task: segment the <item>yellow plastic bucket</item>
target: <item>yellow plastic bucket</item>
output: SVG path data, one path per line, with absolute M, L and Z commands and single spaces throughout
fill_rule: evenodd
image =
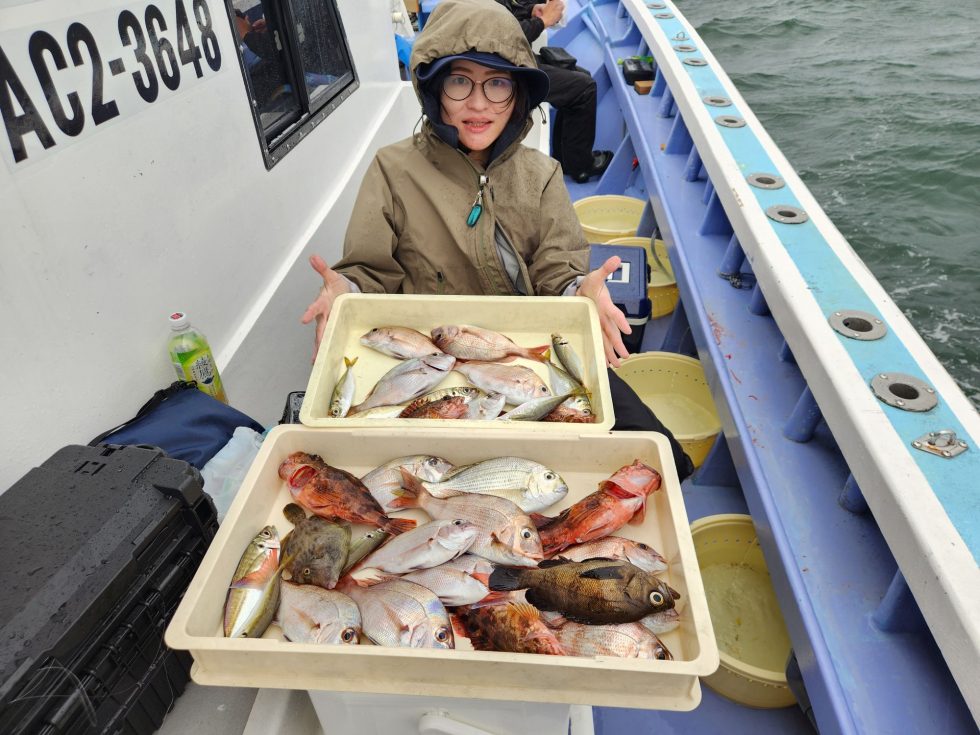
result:
M 784 672 L 791 645 L 750 515 L 723 514 L 701 518 L 691 523 L 691 530 L 720 656 L 720 666 L 715 673 L 701 678 L 703 683 L 720 694 L 743 705 L 759 708 L 777 708 L 793 705 L 796 700 L 786 681 Z
M 646 201 L 619 195 L 600 195 L 579 199 L 573 205 L 586 237 L 590 243 L 607 243 L 612 239 L 635 236 Z
M 651 238 L 625 237 L 608 241 L 608 245 L 622 245 L 643 247 L 647 252 L 647 262 L 650 267 L 650 272 L 648 282 L 648 297 L 652 303 L 651 318 L 657 318 L 672 313 L 679 299 L 679 293 L 670 263 L 667 254 L 665 243 L 661 240 L 656 240 L 654 246 L 659 263 L 654 257 L 651 248 Z
M 632 355 L 615 371 L 657 415 L 664 425 L 668 427 L 697 467 L 701 465 L 722 427 L 699 361 L 693 358 L 668 352 L 647 352 Z

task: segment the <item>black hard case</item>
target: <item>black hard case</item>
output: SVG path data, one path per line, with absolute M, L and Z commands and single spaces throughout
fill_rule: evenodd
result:
M 0 496 L 0 538 L 4 538 L 7 553 L 0 574 L 0 733 L 150 733 L 158 728 L 189 679 L 191 659 L 187 653 L 171 651 L 163 642 L 163 632 L 217 529 L 216 511 L 210 497 L 203 493 L 200 473 L 186 462 L 169 458 L 156 447 L 114 446 L 66 446 Z

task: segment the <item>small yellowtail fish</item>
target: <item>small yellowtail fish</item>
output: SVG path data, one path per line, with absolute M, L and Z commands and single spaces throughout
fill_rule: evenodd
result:
M 551 390 L 554 395 L 571 394 L 577 387 L 581 387 L 581 383 L 576 380 L 567 372 L 550 360 L 547 364 L 550 376 Z
M 376 549 L 391 535 L 379 528 L 376 528 L 351 542 L 350 548 L 347 561 L 342 570 L 342 574 L 346 573 L 358 562 Z
M 571 397 L 584 394 L 585 389 L 579 386 L 571 393 L 555 396 L 547 396 L 530 400 L 499 416 L 497 420 L 520 421 L 534 421 L 542 419 Z
M 584 367 L 581 359 L 571 346 L 569 342 L 558 333 L 553 333 L 551 336 L 554 351 L 565 370 L 573 378 L 580 384 L 585 385 L 584 372 Z
M 225 637 L 238 638 L 260 638 L 272 620 L 278 604 L 281 568 L 279 563 L 280 541 L 277 529 L 271 525 L 267 525 L 248 543 L 230 583 L 224 610 L 223 629 Z
M 355 380 L 353 371 L 351 369 L 356 363 L 358 359 L 357 357 L 350 359 L 345 356 L 344 361 L 346 368 L 343 374 L 335 387 L 332 398 L 329 412 L 332 417 L 337 418 L 346 416 L 350 408 L 355 391 Z
M 347 414 L 351 417 L 355 417 L 359 419 L 386 419 L 397 418 L 406 406 L 402 404 L 388 406 L 379 406 L 362 411 L 357 412 L 353 414 Z

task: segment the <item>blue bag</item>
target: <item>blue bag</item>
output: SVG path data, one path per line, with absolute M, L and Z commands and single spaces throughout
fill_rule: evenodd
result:
M 147 445 L 160 448 L 170 457 L 183 460 L 200 470 L 231 439 L 237 426 L 248 427 L 261 434 L 264 430 L 260 424 L 245 414 L 198 390 L 194 381 L 175 381 L 172 385 L 156 392 L 132 419 L 101 434 L 88 443 L 90 447 L 100 444 L 129 445 Z

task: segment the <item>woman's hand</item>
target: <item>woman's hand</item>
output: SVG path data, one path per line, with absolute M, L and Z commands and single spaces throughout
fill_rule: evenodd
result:
M 339 296 L 351 291 L 349 282 L 342 276 L 330 268 L 320 256 L 314 254 L 310 259 L 310 264 L 323 279 L 323 284 L 317 297 L 310 305 L 304 313 L 301 319 L 302 324 L 309 324 L 314 318 L 316 322 L 315 338 L 313 356 L 311 362 L 315 361 L 319 348 L 325 326 L 335 299 Z
M 619 256 L 612 256 L 598 268 L 585 276 L 578 288 L 577 295 L 585 296 L 593 300 L 597 307 L 607 362 L 611 367 L 620 367 L 622 358 L 628 357 L 629 353 L 622 340 L 621 333 L 631 334 L 631 329 L 624 314 L 612 301 L 606 286 L 606 278 L 620 268 L 621 262 Z
M 563 0 L 547 0 L 547 2 L 537 4 L 533 6 L 531 15 L 541 19 L 546 28 L 550 28 L 560 21 L 564 11 L 565 5 Z

